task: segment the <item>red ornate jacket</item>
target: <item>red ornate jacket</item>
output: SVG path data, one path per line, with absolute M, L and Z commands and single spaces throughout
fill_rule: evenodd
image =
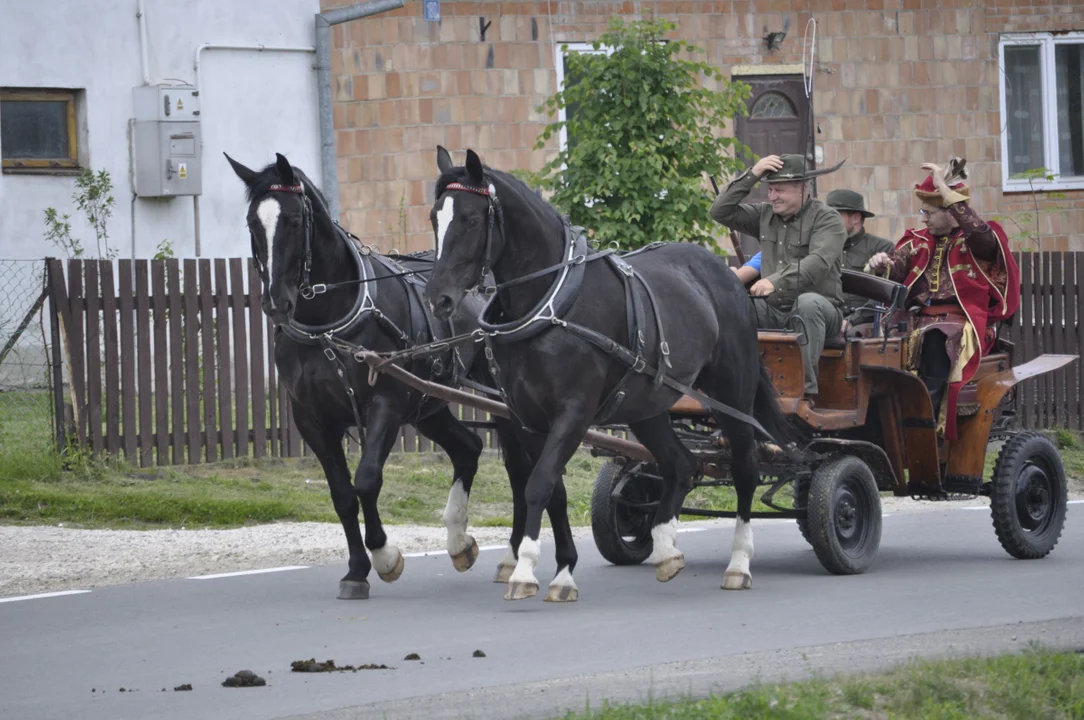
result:
M 954 213 L 961 221 L 968 214 L 972 220 L 988 227 L 997 240 L 996 254 L 990 261 L 976 257 L 969 241 L 980 228 L 964 223 L 952 233 L 945 263 L 955 299 L 966 314 L 978 337 L 980 352 L 971 356 L 963 367 L 961 381 L 948 384 L 946 438 L 956 439 L 956 408 L 958 395 L 963 386 L 972 379 L 982 358 L 992 350 L 994 342 L 993 325 L 1014 315 L 1020 304 L 1020 273 L 1004 229 L 994 221 L 983 223 L 965 206 Z M 919 283 L 934 256 L 938 240 L 926 229 L 919 230 L 909 229 L 898 242 L 891 256 L 893 262 L 890 276 L 908 287 L 908 306 L 925 301 L 929 293 L 925 282 Z

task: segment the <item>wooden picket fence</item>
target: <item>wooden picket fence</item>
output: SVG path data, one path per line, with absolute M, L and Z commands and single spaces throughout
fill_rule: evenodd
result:
M 241 457 L 298 456 L 309 454 L 292 420 L 289 396 L 278 382 L 274 362 L 274 335 L 270 321 L 261 311 L 261 284 L 247 258 L 218 259 L 87 261 L 47 261 L 50 300 L 62 340 L 71 438 L 95 451 L 119 455 L 138 466 L 193 464 Z M 396 449 L 406 452 L 432 452 L 434 445 L 407 425 L 400 432 Z M 453 405 L 451 410 L 468 422 L 485 422 L 489 415 Z M 476 430 L 489 445 L 492 431 L 481 428 Z M 347 452 L 358 451 L 357 443 L 348 440 Z
M 292 421 L 289 398 L 277 380 L 274 364 L 274 335 L 260 305 L 261 289 L 258 277 L 247 258 L 196 260 L 48 261 L 50 305 L 62 339 L 65 389 L 71 410 L 70 431 L 79 443 L 96 451 L 119 455 L 138 466 L 203 463 L 238 457 L 299 456 L 307 452 Z M 1022 276 L 1022 305 L 1013 325 L 1006 330 L 1015 347 L 1017 365 L 1043 353 L 1079 353 L 1084 340 L 1084 253 L 1018 253 Z M 1078 361 L 1055 373 L 1021 383 L 1017 390 L 1023 426 L 1033 428 L 1067 427 L 1084 431 L 1084 364 Z M 402 428 L 396 449 L 405 452 L 432 451 L 435 447 L 411 427 Z M 466 421 L 488 421 L 487 414 L 454 405 L 452 409 Z M 476 429 L 490 448 L 496 442 L 491 431 Z M 351 441 L 347 451 L 358 450 Z

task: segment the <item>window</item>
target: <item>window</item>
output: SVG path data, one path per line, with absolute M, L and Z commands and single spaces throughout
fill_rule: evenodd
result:
M 763 94 L 757 101 L 750 113 L 750 117 L 758 119 L 797 118 L 797 114 L 793 105 L 789 99 L 780 93 L 772 91 Z
M 567 86 L 574 85 L 578 80 L 575 74 L 570 72 L 568 66 L 568 55 L 577 53 L 584 54 L 603 54 L 608 55 L 612 53 L 612 48 L 600 47 L 597 51 L 591 44 L 583 43 L 558 43 L 556 50 L 557 54 L 556 61 L 557 89 L 561 92 Z M 567 108 L 561 108 L 558 115 L 559 121 L 565 122 L 570 112 L 574 117 L 578 105 L 574 104 Z M 559 140 L 561 150 L 565 150 L 568 146 L 567 127 L 561 127 Z
M 68 90 L 20 89 L 0 88 L 0 155 L 4 172 L 18 171 L 39 172 L 75 169 L 79 167 L 79 152 L 76 113 L 76 91 Z
M 1003 35 L 1000 42 L 1003 190 L 1031 190 L 1029 179 L 1020 174 L 1045 168 L 1043 175 L 1033 181 L 1037 189 L 1084 189 L 1084 32 L 1055 34 L 1047 33 Z

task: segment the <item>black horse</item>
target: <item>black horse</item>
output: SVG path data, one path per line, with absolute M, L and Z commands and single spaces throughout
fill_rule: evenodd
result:
M 322 464 L 335 508 L 346 534 L 350 557 L 348 574 L 339 582 L 339 598 L 360 599 L 369 596 L 369 547 L 379 578 L 391 583 L 401 576 L 403 555 L 390 544 L 376 510 L 385 461 L 402 423 L 410 423 L 449 454 L 454 474 L 442 523 L 448 528 L 448 552 L 457 571 L 467 571 L 478 558 L 478 543 L 467 534 L 467 506 L 482 447 L 481 440 L 451 413 L 446 404 L 379 374 L 371 386 L 366 365 L 338 354 L 336 340 L 382 353 L 477 329 L 481 298 L 467 297 L 461 315 L 437 323 L 423 301 L 424 274 L 402 275 L 409 271 L 427 272 L 434 251 L 395 259 L 369 251 L 332 219 L 322 194 L 301 170 L 291 166 L 283 156 L 258 172 L 226 157 L 248 191 L 248 228 L 253 242 L 253 256 L 264 286 L 263 309 L 275 323 L 275 365 L 291 399 L 296 427 Z M 515 553 L 526 517 L 524 493 L 531 464 L 507 420 L 493 417 L 513 495 L 513 534 L 493 580 L 505 583 L 516 565 Z M 493 386 L 487 364 L 473 346 L 463 344 L 436 366 L 429 357 L 407 364 L 411 372 L 439 382 L 473 381 L 476 385 Z M 558 552 L 575 563 L 575 548 L 568 520 L 564 485 L 554 495 L 551 517 Z M 364 449 L 352 485 L 342 442 L 351 424 L 364 434 Z M 576 586 L 555 586 L 547 600 L 576 601 Z M 359 499 L 365 522 L 364 546 L 358 521 Z
M 758 353 L 755 317 L 745 289 L 723 261 L 704 248 L 690 244 L 663 244 L 623 256 L 590 250 L 584 237 L 538 194 L 510 175 L 484 166 L 472 149 L 467 151 L 466 166 L 456 168 L 444 147 L 438 147 L 437 162 L 440 173 L 431 217 L 437 237 L 437 256 L 425 290 L 438 318 L 450 317 L 490 269 L 499 289 L 482 316 L 492 370 L 518 424 L 518 435 L 536 461 L 526 487 L 527 520 L 506 598 L 519 599 L 534 596 L 538 586 L 534 572 L 539 556 L 541 515 L 562 472 L 591 425 L 625 423 L 654 456 L 666 483 L 652 525 L 653 561 L 658 581 L 668 581 L 684 567 L 684 556 L 675 546 L 678 510 L 694 479 L 695 459 L 674 433 L 668 411 L 683 392 L 703 392 L 729 442 L 738 506 L 731 560 L 722 584 L 725 589 L 751 588 L 750 559 L 754 548 L 749 514 L 759 475 L 754 430 L 784 442 L 795 437 L 779 406 L 776 391 Z M 572 566 L 558 558 L 558 574 L 571 582 Z
M 276 162 L 256 172 L 226 156 L 237 175 L 246 185 L 249 204 L 247 223 L 251 234 L 254 260 L 264 285 L 263 308 L 276 324 L 275 365 L 292 402 L 294 423 L 324 469 L 334 506 L 345 531 L 349 552 L 349 570 L 340 583 L 340 599 L 368 598 L 370 569 L 374 564 L 381 579 L 391 583 L 401 575 L 404 564 L 401 552 L 388 542 L 377 509 L 383 467 L 401 426 L 407 422 L 446 451 L 453 465 L 453 480 L 443 519 L 448 531 L 448 551 L 457 570 L 466 571 L 475 563 L 479 550 L 474 538 L 467 534 L 467 504 L 483 441 L 452 414 L 444 402 L 426 396 L 381 374 L 370 385 L 367 366 L 339 352 L 341 342 L 378 352 L 396 351 L 476 328 L 481 299 L 475 297 L 465 303 L 466 315 L 435 321 L 423 298 L 424 279 L 410 273 L 431 268 L 423 256 L 394 259 L 368 250 L 332 220 L 323 196 L 306 175 L 279 154 Z M 480 383 L 491 383 L 485 363 L 471 345 L 463 345 L 450 356 L 428 356 L 408 361 L 407 369 L 427 379 L 455 383 L 458 371 Z M 531 467 L 508 422 L 497 418 L 497 432 L 517 500 L 511 547 L 518 546 L 523 524 L 523 487 Z M 350 425 L 363 432 L 363 452 L 352 483 L 342 443 Z M 551 517 L 559 546 L 573 546 L 567 513 Z M 511 548 L 498 568 L 497 581 L 506 581 L 516 563 Z M 364 546 L 358 521 L 359 501 L 365 524 Z M 570 599 L 567 590 L 551 599 Z

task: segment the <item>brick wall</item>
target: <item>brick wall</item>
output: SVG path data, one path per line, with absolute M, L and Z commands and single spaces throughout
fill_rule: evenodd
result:
M 535 139 L 549 120 L 536 109 L 556 89 L 555 52 L 558 43 L 590 41 L 603 32 L 609 15 L 653 12 L 676 22 L 681 36 L 705 49 L 707 59 L 726 72 L 734 65 L 797 63 L 801 60 L 802 34 L 811 10 L 818 23 L 818 49 L 813 99 L 825 164 L 847 157 L 844 169 L 819 181 L 820 195 L 840 186 L 862 191 L 877 216 L 866 224 L 870 230 L 894 239 L 919 221 L 911 187 L 923 178 L 922 161 L 944 162 L 950 155 L 965 155 L 972 170 L 973 203 L 986 216 L 1033 211 L 1032 196 L 1000 192 L 1000 126 L 996 33 L 1084 28 L 1084 7 L 1027 0 L 866 0 L 859 12 L 850 0 L 727 0 L 680 2 L 620 2 L 580 0 L 565 2 L 441 2 L 441 23 L 424 22 L 421 1 L 394 12 L 333 28 L 333 94 L 343 223 L 383 249 L 417 250 L 433 245 L 429 220 L 437 143 L 447 146 L 457 161 L 468 146 L 494 167 L 539 169 L 556 149 L 556 139 L 543 150 L 534 150 Z M 1045 249 L 1084 249 L 1084 193 L 1068 193 L 1065 198 L 1041 203 L 1040 225 Z M 768 54 L 761 38 L 767 30 L 780 30 L 786 17 L 791 23 L 781 50 Z M 478 17 L 490 24 L 482 42 Z M 352 3 L 324 0 L 324 9 Z

